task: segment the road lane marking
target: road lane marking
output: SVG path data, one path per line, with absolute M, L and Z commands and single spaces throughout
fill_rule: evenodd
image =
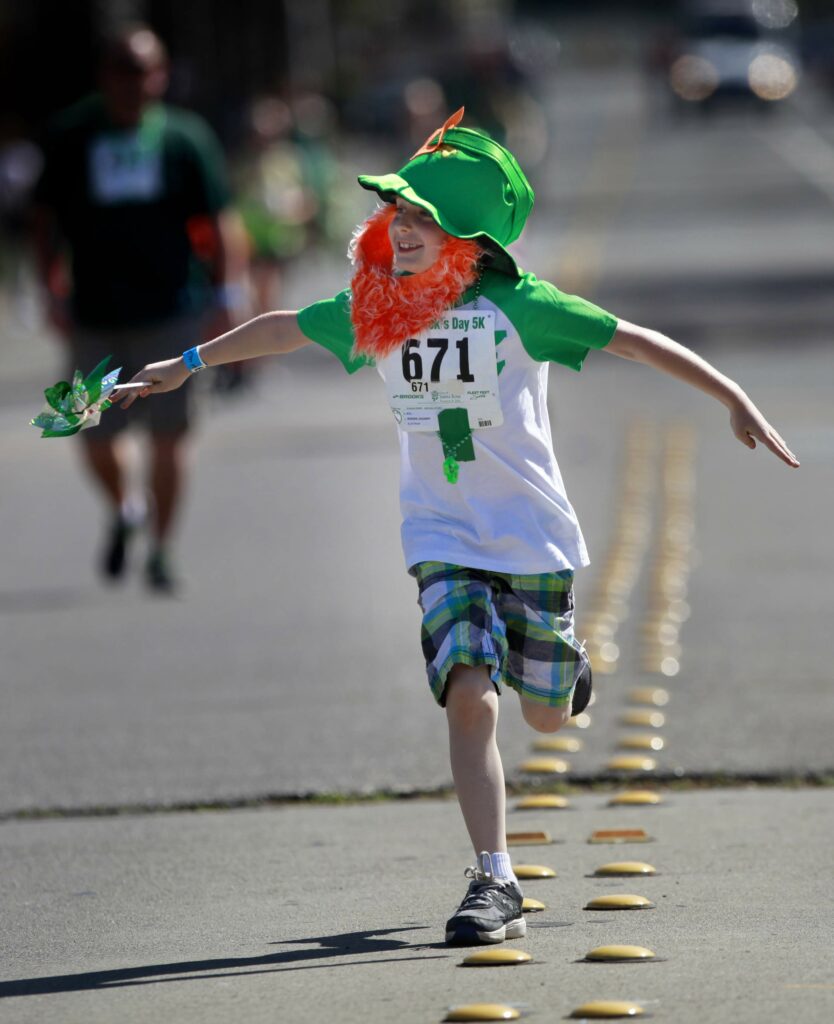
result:
M 582 627 L 577 634 L 585 637 L 585 644 L 595 673 L 611 675 L 616 671 L 620 658 L 620 647 L 617 641 L 617 631 L 628 614 L 628 601 L 639 576 L 650 542 L 652 511 L 656 482 L 655 462 L 657 451 L 655 426 L 640 419 L 632 423 L 627 432 L 626 451 L 622 468 L 622 487 L 615 504 L 620 510 L 613 539 L 602 564 L 602 570 L 591 594 L 587 610 L 582 617 Z
M 696 443 L 694 428 L 684 420 L 671 425 L 665 435 L 661 488 L 661 513 L 656 534 L 660 538 L 651 572 L 650 604 L 642 624 L 642 668 L 646 672 L 672 677 L 679 673 L 681 662 L 680 629 L 688 614 L 686 599 L 693 555 L 695 477 L 694 466 Z

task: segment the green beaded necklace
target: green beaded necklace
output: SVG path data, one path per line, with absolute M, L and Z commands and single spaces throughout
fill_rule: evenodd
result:
M 474 447 L 472 443 L 472 433 L 466 408 L 454 408 L 441 411 L 438 415 L 438 435 L 441 440 L 445 457 L 442 467 L 447 482 L 451 484 L 457 483 L 460 470 L 460 461 L 475 461 Z M 481 265 L 476 282 L 473 308 L 477 311 L 484 269 Z

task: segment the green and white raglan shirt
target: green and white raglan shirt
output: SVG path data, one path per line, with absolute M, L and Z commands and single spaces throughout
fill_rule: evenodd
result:
M 574 510 L 569 503 L 553 449 L 547 406 L 548 363 L 555 362 L 579 371 L 590 348 L 602 348 L 613 338 L 617 318 L 583 299 L 565 294 L 529 273 L 517 279 L 487 269 L 476 303 L 473 289 L 432 328 L 402 346 L 378 364 L 400 433 L 402 541 L 407 567 L 422 561 L 439 561 L 505 573 L 526 574 L 573 569 L 588 564 L 587 551 Z M 353 342 L 349 290 L 300 310 L 297 318 L 304 335 L 336 354 L 350 374 L 369 362 L 351 357 Z M 444 475 L 444 445 L 437 430 L 466 408 L 473 441 L 452 447 L 460 463 L 455 484 Z

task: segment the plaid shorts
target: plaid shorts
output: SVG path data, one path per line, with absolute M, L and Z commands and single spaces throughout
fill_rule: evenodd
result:
M 552 706 L 566 706 L 570 701 L 577 678 L 587 662 L 587 655 L 573 633 L 573 573 L 569 571 L 523 575 L 477 570 L 440 562 L 420 562 L 409 570 L 419 584 L 419 603 L 423 613 L 421 639 L 430 687 L 437 702 L 444 707 L 448 674 L 456 663 L 491 666 L 491 680 L 500 694 L 502 682 L 529 699 Z

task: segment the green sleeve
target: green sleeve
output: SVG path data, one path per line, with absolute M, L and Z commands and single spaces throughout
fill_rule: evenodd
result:
M 580 297 L 564 293 L 548 282 L 538 280 L 533 274 L 526 274 L 514 284 L 513 293 L 505 307 L 507 314 L 519 332 L 523 346 L 529 355 L 537 361 L 553 361 L 579 371 L 589 350 L 603 348 L 612 340 L 618 321 L 616 317 L 590 302 Z
M 300 310 L 297 316 L 299 328 L 309 339 L 329 350 L 339 358 L 348 373 L 352 373 L 366 365 L 372 365 L 372 360 L 352 355 L 354 341 L 352 325 L 350 319 L 350 290 L 344 290 L 332 298 L 319 301 Z

